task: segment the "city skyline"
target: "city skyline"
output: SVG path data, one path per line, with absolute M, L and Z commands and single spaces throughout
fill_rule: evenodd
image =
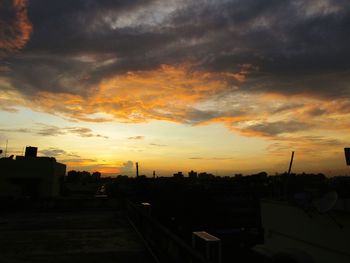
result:
M 344 158 L 344 147 L 349 147 L 350 137 L 350 73 L 350 39 L 347 32 L 350 25 L 350 3 L 341 0 L 275 1 L 174 1 L 142 0 L 124 1 L 59 1 L 51 2 L 40 0 L 6 0 L 0 7 L 0 149 L 4 149 L 8 139 L 8 154 L 20 155 L 26 145 L 38 146 L 40 155 L 52 156 L 68 165 L 68 169 L 99 171 L 105 174 L 123 174 L 134 175 L 134 162 L 140 162 L 141 173 L 170 175 L 178 171 L 205 171 L 220 175 L 246 174 L 265 171 L 271 174 L 285 172 L 288 168 L 291 151 L 296 153 L 292 172 L 323 173 L 328 176 L 350 174 Z

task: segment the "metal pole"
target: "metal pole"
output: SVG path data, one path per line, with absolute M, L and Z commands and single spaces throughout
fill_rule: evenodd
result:
M 294 156 L 294 151 L 292 151 L 292 153 L 289 167 L 288 171 L 288 175 L 290 175 L 293 162 Z

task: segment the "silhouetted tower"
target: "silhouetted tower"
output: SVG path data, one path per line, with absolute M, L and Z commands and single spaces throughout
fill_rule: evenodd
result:
M 39 148 L 35 147 L 27 146 L 25 150 L 25 156 L 26 158 L 31 157 L 37 157 L 37 149 Z
M 136 162 L 136 177 L 139 177 L 139 171 L 138 162 Z
M 156 174 L 155 170 L 154 172 L 153 170 L 153 178 L 155 178 Z

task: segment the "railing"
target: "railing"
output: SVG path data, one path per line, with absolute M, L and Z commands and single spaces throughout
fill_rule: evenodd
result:
M 166 228 L 149 215 L 147 211 L 131 202 L 127 202 L 127 211 L 130 221 L 145 241 L 147 245 L 156 258 L 158 262 L 165 263 L 210 263 L 203 256 Z

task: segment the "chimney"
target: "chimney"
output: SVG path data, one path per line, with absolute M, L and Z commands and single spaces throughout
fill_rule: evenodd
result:
M 139 171 L 138 162 L 136 162 L 136 177 L 139 177 Z

